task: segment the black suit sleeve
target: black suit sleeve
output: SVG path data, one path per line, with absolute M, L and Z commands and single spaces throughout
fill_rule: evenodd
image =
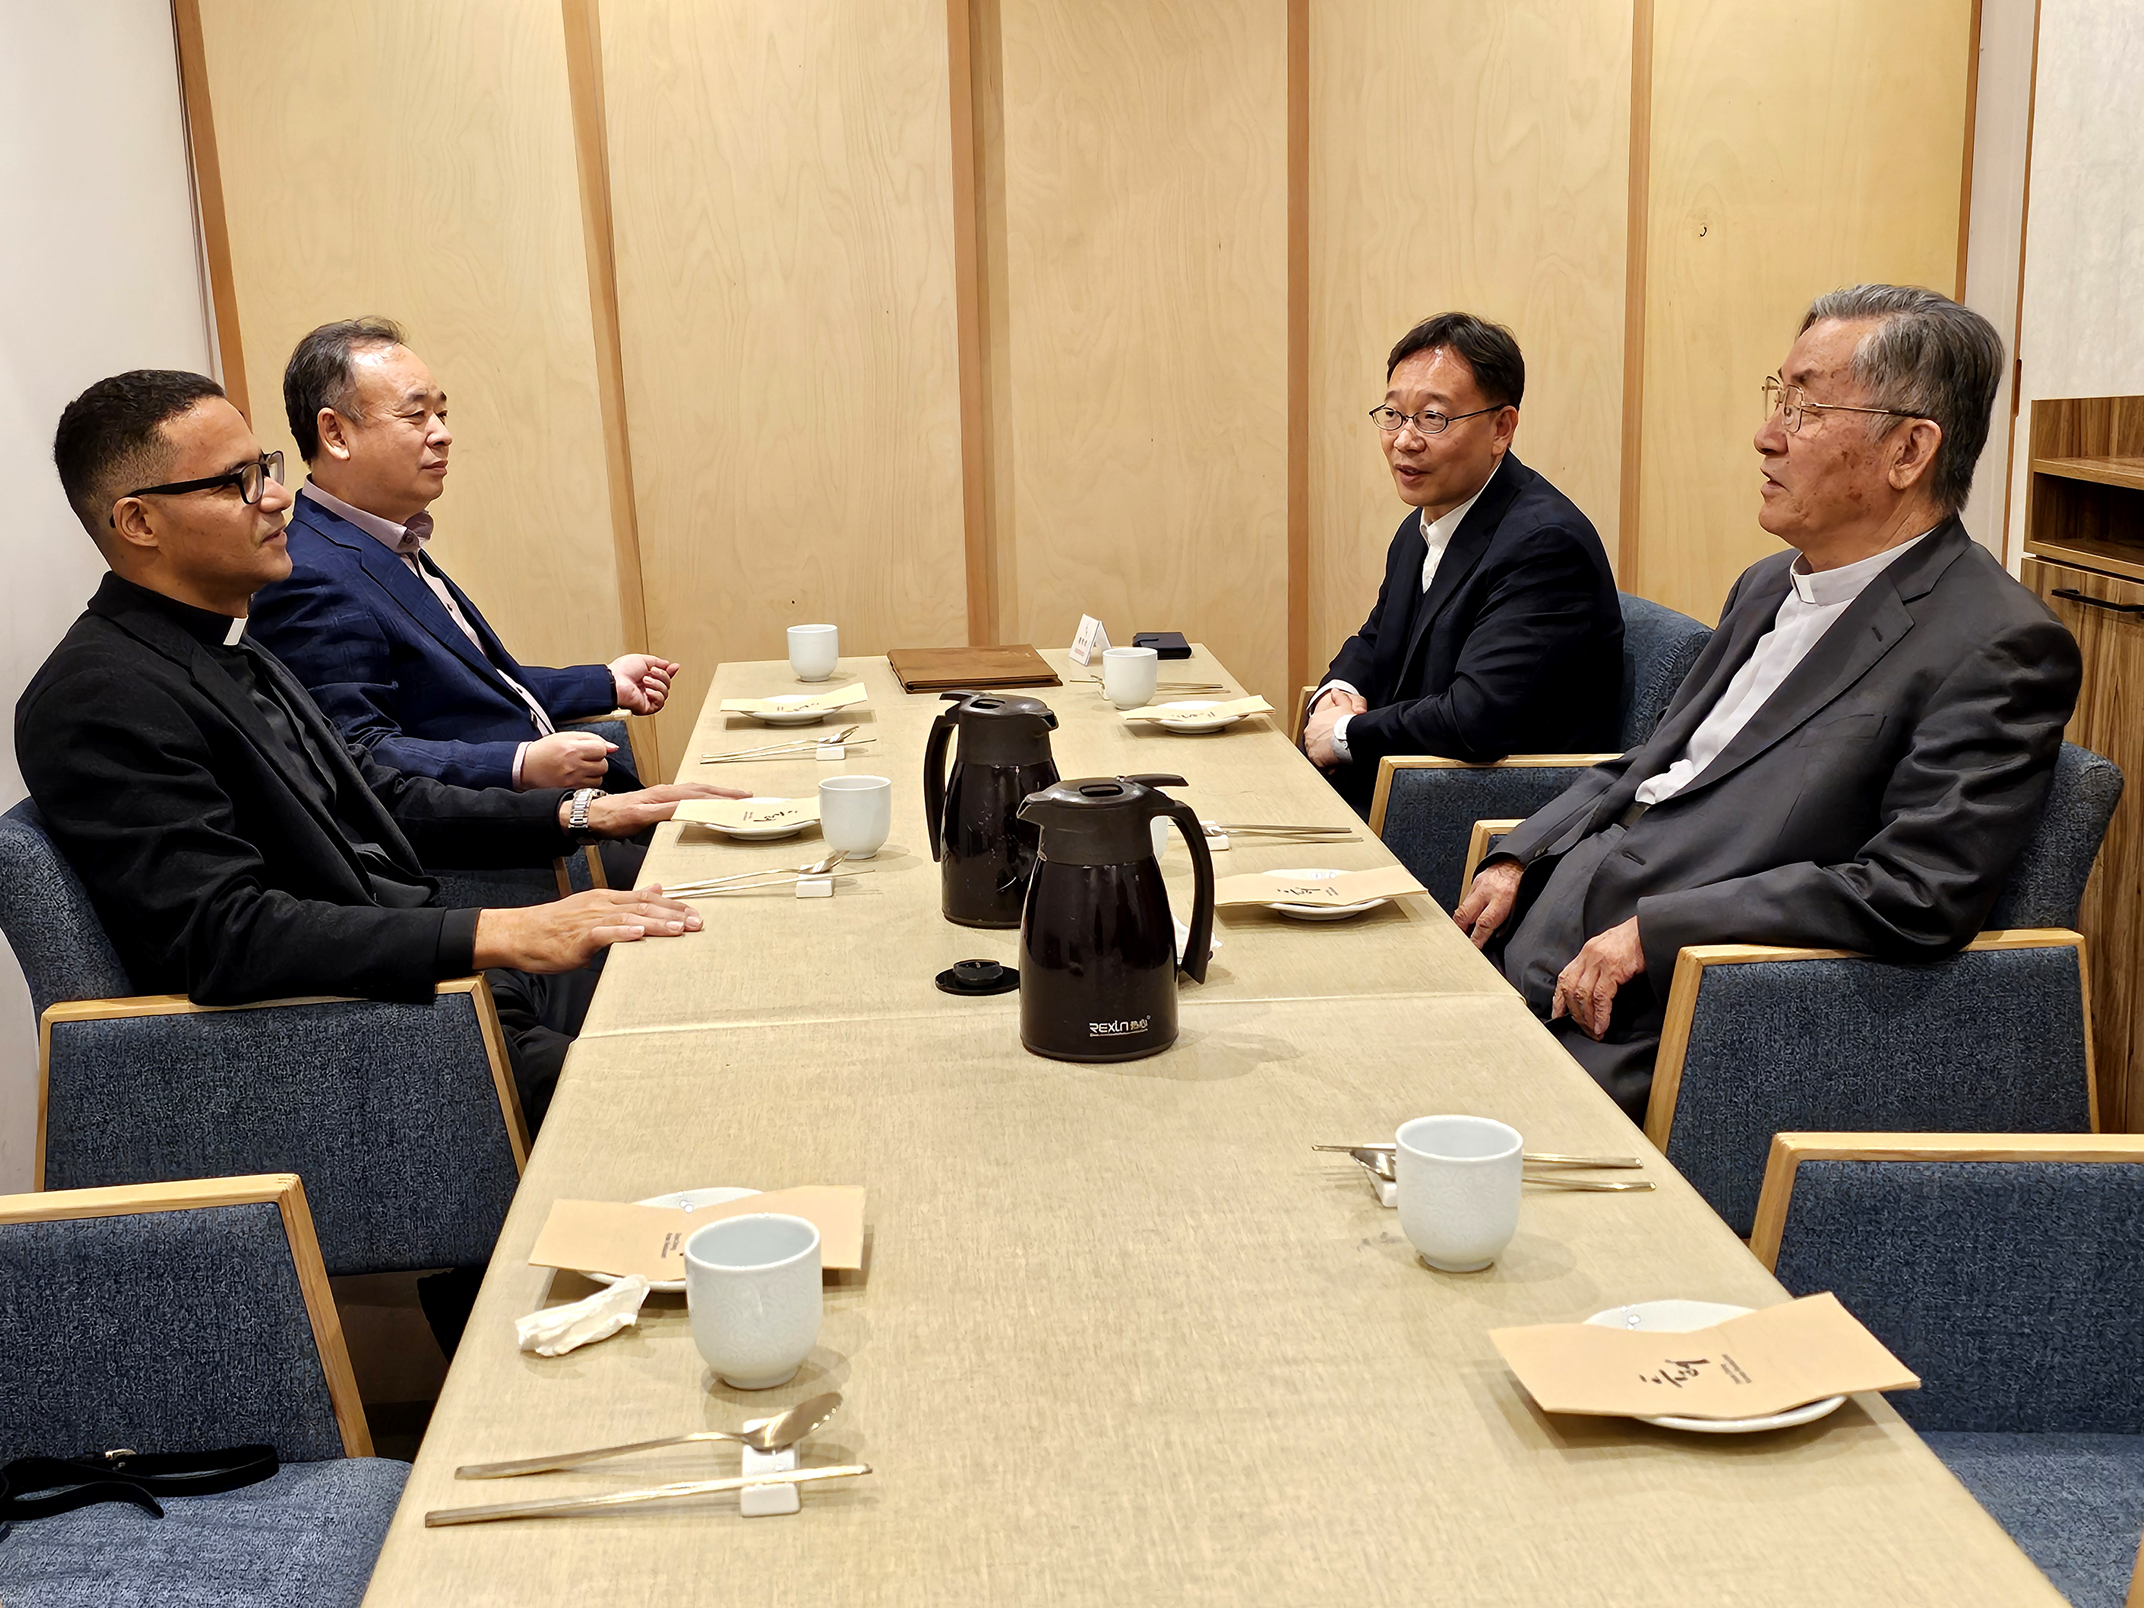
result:
M 1977 932 L 2036 824 L 2080 681 L 2082 663 L 2074 640 L 2060 623 L 2047 619 L 2014 626 L 1963 659 L 1931 699 L 1883 793 L 1879 828 L 1855 858 L 1838 864 L 1793 863 L 1739 878 L 1638 900 L 1637 918 L 1649 972 L 1665 980 L 1684 946 L 1728 941 L 1847 948 L 1894 960 L 1929 960 L 1957 950 Z
M 570 790 L 540 789 L 517 793 L 507 788 L 464 788 L 429 777 L 395 770 L 353 744 L 347 749 L 370 790 L 390 812 L 424 865 L 474 868 L 527 867 L 569 853 L 575 845 L 561 826 L 559 806 Z
M 183 976 L 188 996 L 199 1004 L 236 1004 L 281 997 L 324 994 L 416 1001 L 431 998 L 435 981 L 468 969 L 469 955 L 442 909 L 388 909 L 304 899 L 268 885 L 263 860 L 243 834 L 200 729 L 176 696 L 120 666 L 85 668 L 46 683 L 18 721 L 18 747 L 25 776 L 63 850 L 83 879 L 107 928 L 127 934 L 125 948 L 152 956 L 162 975 Z
M 1370 614 L 1361 628 L 1342 645 L 1319 685 L 1335 680 L 1346 680 L 1366 697 L 1371 696 L 1375 681 L 1375 655 L 1391 585 L 1390 562 L 1388 557 L 1388 570 Z
M 1593 555 L 1578 535 L 1551 523 L 1538 528 L 1511 548 L 1487 592 L 1485 603 L 1469 629 L 1449 686 L 1437 695 L 1373 709 L 1350 720 L 1345 736 L 1352 762 L 1374 766 L 1386 754 L 1427 753 L 1476 763 L 1503 758 L 1502 734 L 1521 729 L 1525 712 L 1538 700 L 1553 698 L 1565 686 L 1570 667 L 1599 629 L 1599 578 Z

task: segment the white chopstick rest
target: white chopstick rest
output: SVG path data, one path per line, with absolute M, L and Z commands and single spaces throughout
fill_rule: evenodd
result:
M 796 880 L 795 893 L 797 898 L 831 898 L 834 893 L 834 880 L 830 877 L 807 877 Z
M 739 1493 L 739 1510 L 742 1517 L 772 1516 L 797 1513 L 800 1509 L 800 1486 L 793 1481 L 744 1487 Z M 747 1477 L 793 1471 L 797 1468 L 798 1445 L 792 1444 L 774 1451 L 758 1451 L 748 1445 L 741 1446 L 740 1474 Z M 748 1421 L 741 1427 L 748 1433 L 771 1420 L 762 1418 Z
M 835 762 L 843 760 L 845 756 L 845 747 L 840 744 L 819 744 L 814 757 L 820 762 Z

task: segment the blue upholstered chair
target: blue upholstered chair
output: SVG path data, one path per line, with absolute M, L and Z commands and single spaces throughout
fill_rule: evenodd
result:
M 144 1454 L 272 1444 L 282 1467 L 268 1480 L 218 1495 L 161 1498 L 163 1518 L 120 1502 L 15 1523 L 0 1542 L 0 1600 L 16 1608 L 93 1608 L 174 1603 L 235 1608 L 356 1608 L 409 1472 L 406 1464 L 376 1458 L 298 1178 L 286 1174 L 0 1197 L 0 1463 L 22 1456 L 82 1457 L 125 1446 Z
M 2094 860 L 2124 783 L 2118 766 L 2088 750 L 2064 744 L 2042 818 L 1979 937 L 1957 954 L 1923 965 L 1894 964 L 1834 951 L 1737 944 L 1683 949 L 1673 974 L 1646 1122 L 1646 1134 L 1738 1233 L 1749 1233 L 1772 1134 L 1792 1130 L 2083 1133 L 2097 1128 L 2085 951 L 2072 925 Z
M 1386 756 L 1381 762 L 1369 820 L 1370 828 L 1446 909 L 1455 908 L 1469 870 L 1469 836 L 1476 820 L 1496 818 L 1523 819 L 1561 794 L 1583 770 L 1614 754 L 1518 755 L 1483 765 L 1430 756 Z M 1630 593 L 1621 593 L 1624 628 L 1624 676 L 1618 753 L 1627 752 L 1648 740 L 1713 631 L 1692 618 Z
M 2144 1526 L 2144 1261 L 2144 1139 L 2132 1136 L 1857 1133 L 1781 1133 L 1772 1144 L 1752 1248 L 1796 1296 L 1829 1290 L 1924 1381 L 1920 1389 L 1886 1398 L 2079 1608 L 2120 1608 L 2130 1584 Z
M 25 975 L 40 1022 L 40 1108 L 36 1177 L 53 1190 L 247 1173 L 292 1172 L 307 1180 L 327 1268 L 333 1274 L 475 1265 L 486 1262 L 525 1163 L 528 1139 L 497 1016 L 481 976 L 442 983 L 427 1004 L 322 999 L 205 1009 L 177 995 L 137 996 L 78 878 L 46 833 L 33 805 L 24 802 L 0 817 L 0 923 Z

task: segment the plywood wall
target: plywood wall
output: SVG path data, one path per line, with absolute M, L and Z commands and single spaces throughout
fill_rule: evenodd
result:
M 1838 286 L 1882 280 L 1956 292 L 1973 0 L 1810 0 L 1785 12 L 1711 0 L 1654 0 L 1638 566 L 1621 584 L 1710 623 L 1740 570 L 1779 546 L 1756 525 L 1759 478 L 1752 438 L 1760 421 L 1759 383 L 1782 361 L 1809 300 Z
M 986 227 L 1002 271 L 1002 300 L 990 310 L 1001 384 L 993 400 L 1010 490 L 995 532 L 1007 639 L 1063 645 L 1086 612 L 1102 618 L 1119 644 L 1137 629 L 1173 629 L 1209 644 L 1250 688 L 1286 707 L 1287 291 L 1286 8 L 1281 0 L 1209 0 L 1196 6 L 1157 5 L 1151 0 L 975 0 L 994 9 L 1002 90 L 1002 182 Z
M 966 620 L 945 15 L 942 0 L 741 0 L 719 6 L 680 6 L 664 0 L 604 0 L 602 46 L 623 363 L 651 644 L 688 664 L 664 727 L 684 740 L 718 660 L 782 658 L 788 624 L 832 620 L 849 655 L 962 642 Z
M 1463 306 L 1512 325 L 1530 365 L 1517 450 L 1592 515 L 1628 588 L 1710 619 L 1734 574 L 1774 544 L 1755 527 L 1754 400 L 1810 296 L 1861 279 L 1956 285 L 1973 0 L 1528 0 L 1436 7 L 1377 0 L 471 0 L 448 7 L 412 0 L 176 0 L 201 11 L 247 376 L 272 435 L 281 361 L 303 328 L 361 309 L 401 316 L 455 398 L 456 472 L 440 508 L 441 552 L 526 655 L 563 663 L 609 656 L 637 636 L 688 666 L 665 729 L 680 738 L 718 660 L 780 658 L 786 624 L 833 618 L 851 654 L 974 639 L 1064 644 L 1080 615 L 1203 638 L 1255 689 L 1286 706 L 1292 637 L 1315 673 L 1367 610 L 1399 509 L 1367 420 L 1391 341 L 1423 314 Z
M 397 318 L 446 389 L 455 437 L 447 489 L 437 504 L 436 558 L 466 587 L 520 658 L 539 665 L 599 662 L 624 652 L 562 34 L 557 9 L 516 0 L 365 0 L 198 0 L 253 422 L 264 443 L 290 454 L 293 485 L 302 471 L 282 415 L 281 370 L 298 338 L 321 322 L 368 312 Z
M 1384 396 L 1386 352 L 1406 329 L 1429 313 L 1462 308 L 1511 326 L 1527 358 L 1527 390 L 1514 450 L 1580 505 L 1616 554 L 1622 392 L 1624 279 L 1631 28 L 1630 0 L 1519 0 L 1495 6 L 1323 5 L 1312 7 L 1309 212 L 1311 549 L 1308 582 L 1310 680 L 1368 613 L 1384 569 L 1386 549 L 1405 508 L 1397 501 L 1368 410 Z

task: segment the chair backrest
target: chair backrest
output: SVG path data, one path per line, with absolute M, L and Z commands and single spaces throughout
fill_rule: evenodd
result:
M 127 1446 L 146 1453 L 268 1443 L 287 1461 L 318 1461 L 371 1452 L 354 1381 L 296 1177 L 274 1176 L 0 1197 L 0 1461 L 27 1454 L 74 1456 Z M 307 1284 L 324 1311 L 317 1331 Z
M 2093 752 L 2065 741 L 2059 752 L 2048 797 L 2037 825 L 1984 925 L 1991 929 L 2074 926 L 2079 905 L 2105 832 L 2123 790 L 2124 778 L 2117 764 Z
M 0 817 L 0 925 L 21 966 L 38 1014 L 57 1001 L 128 996 L 136 991 L 104 930 L 84 886 L 46 830 L 35 805 L 26 799 Z
M 1621 710 L 1620 747 L 1626 753 L 1649 740 L 1677 690 L 1712 635 L 1712 629 L 1693 618 L 1625 591 L 1618 594 L 1624 625 L 1624 681 Z
M 1669 1021 L 1646 1128 L 1670 1161 L 1739 1235 L 1750 1233 L 1773 1134 L 1798 1130 L 2076 1134 L 2090 1130 L 2092 1113 L 2081 956 L 2074 943 L 1971 949 L 1919 966 L 1859 958 L 1738 959 L 1701 965 L 1680 1061 L 1671 1054 L 1677 1022 Z
M 2135 1367 L 2144 1337 L 2144 1160 L 2132 1145 L 2127 1160 L 1943 1160 L 1802 1159 L 1793 1170 L 1775 1272 L 1795 1295 L 1830 1291 L 1923 1380 L 1921 1389 L 1887 1398 L 1910 1423 L 1927 1431 L 2144 1433 L 2144 1374 Z

